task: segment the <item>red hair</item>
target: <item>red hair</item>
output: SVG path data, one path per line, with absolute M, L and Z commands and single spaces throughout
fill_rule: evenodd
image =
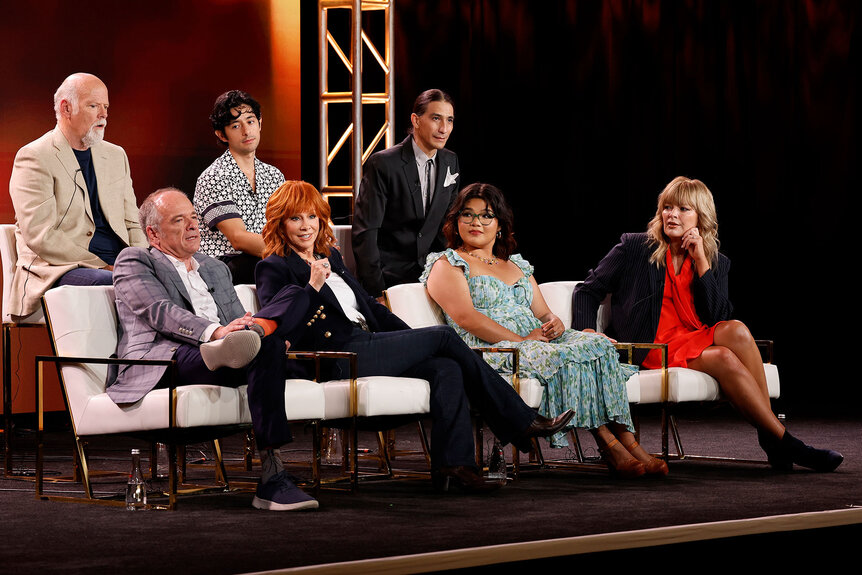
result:
M 302 213 L 314 213 L 319 219 L 319 230 L 314 246 L 314 251 L 328 257 L 330 253 L 330 246 L 334 245 L 335 238 L 330 225 L 331 208 L 314 186 L 304 181 L 286 181 L 271 195 L 266 208 L 266 218 L 267 222 L 262 232 L 265 248 L 262 254 L 264 258 L 272 254 L 283 256 L 290 247 L 283 223 L 286 218 Z

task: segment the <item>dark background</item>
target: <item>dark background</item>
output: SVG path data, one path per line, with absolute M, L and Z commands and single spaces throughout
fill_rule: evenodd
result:
M 659 1 L 396 0 L 395 9 L 396 142 L 404 137 L 414 97 L 425 88 L 439 87 L 455 98 L 456 124 L 448 146 L 460 156 L 463 184 L 484 180 L 500 186 L 514 206 L 520 251 L 536 266 L 538 280 L 582 279 L 624 232 L 643 230 L 655 210 L 655 197 L 673 176 L 701 178 L 716 195 L 722 250 L 732 259 L 731 294 L 738 314 L 757 337 L 774 339 L 787 408 L 858 413 L 859 386 L 855 381 L 856 268 L 857 264 L 859 125 L 857 108 L 860 62 L 858 23 L 862 5 L 851 0 Z M 169 183 L 191 191 L 198 175 L 220 152 L 206 120 L 215 96 L 226 89 L 243 88 L 262 101 L 265 121 L 260 157 L 293 177 L 319 184 L 317 2 L 305 0 L 155 0 L 145 3 L 99 0 L 19 2 L 0 0 L 0 123 L 0 181 L 7 181 L 16 149 L 52 128 L 51 94 L 69 72 L 91 71 L 107 82 L 112 100 L 107 139 L 127 148 L 138 197 Z M 3 193 L 0 220 L 14 221 L 9 198 Z M 301 73 L 293 46 L 301 44 Z
M 454 97 L 456 122 L 448 147 L 459 154 L 464 184 L 482 180 L 500 186 L 514 207 L 520 251 L 535 265 L 537 281 L 582 279 L 624 232 L 642 231 L 655 212 L 657 195 L 672 178 L 682 175 L 703 180 L 715 195 L 722 251 L 732 259 L 730 290 L 738 318 L 748 323 L 755 337 L 774 339 L 786 409 L 859 412 L 860 387 L 851 368 L 858 317 L 856 277 L 859 147 L 860 3 L 849 1 L 545 1 L 507 0 L 430 2 L 401 0 L 395 2 L 396 142 L 405 135 L 414 96 L 431 86 L 443 89 Z M 316 92 L 308 80 L 317 60 L 303 39 L 303 102 L 314 99 Z M 303 155 L 303 174 L 311 173 L 316 157 Z M 303 149 L 317 135 L 304 122 Z M 315 8 L 303 5 L 304 23 Z

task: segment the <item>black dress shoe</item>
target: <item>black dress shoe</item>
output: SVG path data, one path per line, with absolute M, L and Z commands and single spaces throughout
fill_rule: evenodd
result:
M 464 466 L 444 466 L 431 471 L 432 483 L 436 491 L 441 492 L 447 492 L 450 486 L 456 486 L 466 492 L 473 493 L 479 493 L 493 491 L 502 487 L 506 483 L 503 481 L 491 481 L 486 479 L 470 467 Z
M 518 436 L 511 439 L 511 443 L 523 453 L 529 453 L 533 448 L 533 438 L 550 436 L 562 430 L 571 420 L 576 413 L 570 409 L 552 419 L 538 415 L 528 427 Z
M 568 424 L 575 414 L 573 410 L 569 409 L 556 417 L 552 419 L 540 415 L 539 414 L 521 435 L 522 438 L 545 437 L 553 435 L 561 430 Z
M 785 451 L 795 464 L 812 469 L 817 472 L 830 472 L 835 470 L 843 462 L 844 456 L 836 451 L 825 449 L 818 449 L 805 444 L 785 430 L 785 433 L 781 440 L 781 444 Z
M 793 465 L 792 457 L 782 445 L 782 441 L 759 429 L 757 429 L 758 442 L 760 446 L 767 455 L 767 459 L 771 467 L 776 470 L 786 472 L 792 471 Z

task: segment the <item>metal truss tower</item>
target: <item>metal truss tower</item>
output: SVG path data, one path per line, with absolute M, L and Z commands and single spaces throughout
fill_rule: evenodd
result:
M 353 200 L 358 193 L 363 164 L 383 139 L 386 148 L 393 146 L 394 112 L 393 102 L 394 82 L 392 60 L 393 14 L 393 0 L 319 0 L 319 37 L 320 183 L 321 191 L 327 200 L 331 197 L 350 197 L 350 215 L 353 210 Z M 366 146 L 363 127 L 363 110 L 370 111 L 370 106 L 383 106 L 381 125 Z M 350 157 L 348 181 L 332 181 L 330 172 L 334 161 L 347 153 L 348 148 Z M 336 36 L 346 35 L 338 26 L 336 10 L 349 10 L 349 49 L 345 51 Z M 363 27 L 363 20 L 368 28 L 379 21 L 377 14 L 382 14 L 384 43 L 382 52 Z M 363 67 L 365 54 L 369 54 L 382 72 L 371 73 Z M 342 79 L 346 68 L 348 81 L 344 83 L 344 90 L 337 90 L 340 71 Z M 378 107 L 377 112 L 365 119 L 367 124 L 380 116 Z M 364 75 L 373 84 L 383 84 L 367 87 L 362 84 Z M 336 55 L 334 68 L 330 67 L 330 54 Z M 373 133 L 375 125 L 368 131 Z M 350 110 L 349 116 L 344 112 Z

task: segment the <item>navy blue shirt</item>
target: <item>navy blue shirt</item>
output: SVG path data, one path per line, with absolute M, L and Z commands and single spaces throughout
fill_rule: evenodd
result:
M 96 228 L 88 248 L 90 252 L 96 255 L 109 265 L 113 265 L 118 254 L 126 246 L 115 233 L 106 220 L 102 211 L 98 196 L 97 180 L 93 166 L 91 150 L 80 151 L 73 149 L 88 189 L 92 215 Z

